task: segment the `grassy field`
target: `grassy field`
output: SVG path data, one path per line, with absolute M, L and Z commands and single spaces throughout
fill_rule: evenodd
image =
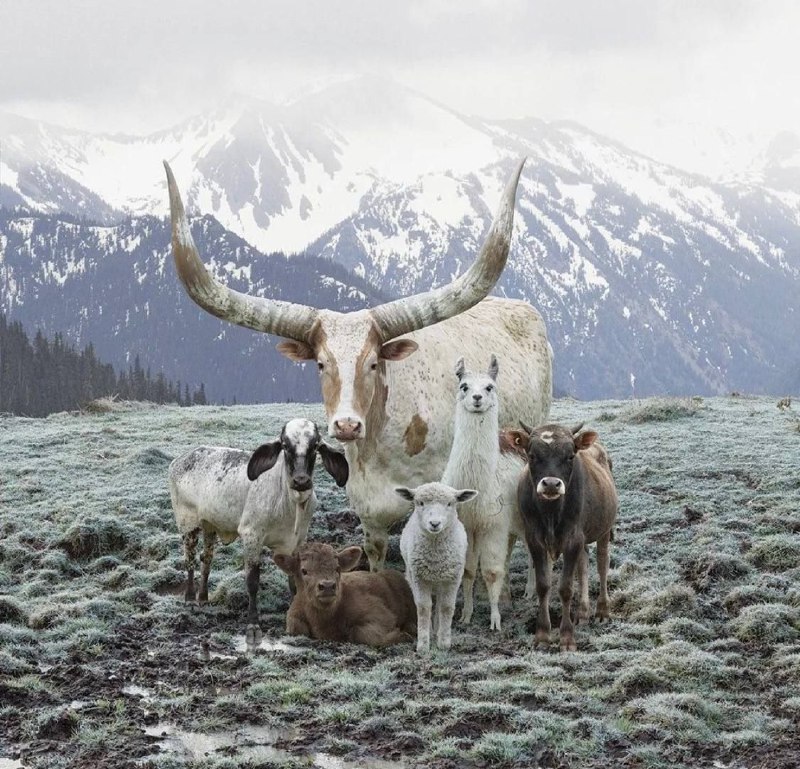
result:
M 209 608 L 183 605 L 182 545 L 175 529 L 166 482 L 168 462 L 189 447 L 205 443 L 253 448 L 275 434 L 288 416 L 322 417 L 319 407 L 280 405 L 255 407 L 131 408 L 104 414 L 52 416 L 46 419 L 0 418 L 0 769 L 16 767 L 276 767 L 456 769 L 462 767 L 797 767 L 800 760 L 800 424 L 793 409 L 777 410 L 775 399 L 734 397 L 699 400 L 615 402 L 556 401 L 552 418 L 569 423 L 581 421 L 598 430 L 612 455 L 622 503 L 609 580 L 613 621 L 578 627 L 576 653 L 531 651 L 533 604 L 523 601 L 525 558 L 518 547 L 512 565 L 513 606 L 504 608 L 504 631 L 490 635 L 485 595 L 478 593 L 472 626 L 455 630 L 453 650 L 420 658 L 409 644 L 382 650 L 282 638 L 289 595 L 285 577 L 267 559 L 260 593 L 265 647 L 252 655 L 243 650 L 245 595 L 238 544 L 217 548 Z M 320 471 L 316 480 L 321 504 L 311 536 L 338 545 L 360 543 L 360 530 L 342 492 Z M 393 566 L 400 568 L 395 536 L 390 556 Z M 554 594 L 551 613 L 556 624 L 560 610 Z

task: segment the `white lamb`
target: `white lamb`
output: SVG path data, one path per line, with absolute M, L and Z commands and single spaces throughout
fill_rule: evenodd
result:
M 406 567 L 406 578 L 411 587 L 417 609 L 417 651 L 423 653 L 430 649 L 431 619 L 433 598 L 436 598 L 436 618 L 435 625 L 438 647 L 443 650 L 450 648 L 452 622 L 458 590 L 464 571 L 467 548 L 467 535 L 457 513 L 456 505 L 473 499 L 479 493 L 471 489 L 458 490 L 434 481 L 412 489 L 401 487 L 394 489 L 400 496 L 414 503 L 413 511 L 401 534 L 400 548 Z
M 505 582 L 511 511 L 505 503 L 498 475 L 498 465 L 500 460 L 497 387 L 498 361 L 492 354 L 487 374 L 466 371 L 463 357 L 456 362 L 455 372 L 459 385 L 455 410 L 454 441 L 441 483 L 460 488 L 473 488 L 479 491 L 478 499 L 460 508 L 459 517 L 466 530 L 468 543 L 465 569 L 463 579 L 463 609 L 461 619 L 462 623 L 470 623 L 473 611 L 473 587 L 479 564 L 486 585 L 491 610 L 490 629 L 501 630 L 499 602 Z

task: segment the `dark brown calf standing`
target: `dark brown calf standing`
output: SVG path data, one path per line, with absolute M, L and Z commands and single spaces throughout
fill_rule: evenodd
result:
M 359 643 L 375 646 L 385 646 L 413 640 L 416 635 L 416 609 L 411 589 L 401 573 L 391 570 L 376 572 L 351 572 L 360 561 L 362 550 L 358 546 L 347 548 L 337 553 L 329 544 L 310 543 L 303 546 L 292 556 L 273 554 L 276 565 L 296 580 L 297 592 L 287 613 L 287 634 L 302 635 L 321 640 Z
M 549 598 L 552 564 L 563 552 L 564 559 L 559 592 L 562 604 L 560 642 L 562 650 L 576 650 L 570 607 L 574 577 L 577 568 L 580 586 L 578 621 L 588 619 L 589 613 L 587 545 L 596 541 L 600 588 L 595 615 L 603 620 L 609 618 L 607 586 L 607 574 L 609 566 L 609 544 L 618 509 L 618 498 L 611 470 L 611 461 L 605 449 L 597 442 L 597 433 L 588 431 L 577 434 L 563 426 L 551 424 L 531 430 L 505 432 L 505 438 L 513 444 L 526 450 L 528 464 L 518 483 L 518 502 L 525 529 L 526 539 L 535 567 L 536 587 L 539 604 L 535 644 L 550 644 Z

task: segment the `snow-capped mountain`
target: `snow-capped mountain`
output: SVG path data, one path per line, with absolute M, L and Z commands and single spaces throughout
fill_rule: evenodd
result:
M 289 392 L 293 400 L 318 400 L 317 368 L 307 371 L 277 353 L 274 338 L 217 321 L 192 303 L 178 282 L 170 252 L 168 223 L 153 217 L 130 218 L 115 226 L 99 226 L 59 215 L 37 215 L 0 208 L 0 310 L 31 329 L 41 328 L 47 337 L 59 332 L 79 347 L 92 342 L 100 358 L 126 370 L 138 353 L 143 367 L 164 371 L 168 378 L 180 379 L 194 388 L 203 380 L 209 398 L 218 401 L 261 402 L 287 399 Z M 316 306 L 355 310 L 384 301 L 383 295 L 338 264 L 308 256 L 261 255 L 209 216 L 193 222 L 193 233 L 199 247 L 214 256 L 207 262 L 215 276 L 237 289 Z
M 800 348 L 795 331 L 800 310 L 800 186 L 795 159 L 798 145 L 783 137 L 744 180 L 723 184 L 658 162 L 577 125 L 536 120 L 492 121 L 465 117 L 400 86 L 376 78 L 338 84 L 283 106 L 234 99 L 217 111 L 148 137 L 96 136 L 9 117 L 0 117 L 0 204 L 23 203 L 40 212 L 65 212 L 107 223 L 124 216 L 166 216 L 166 196 L 160 159 L 169 159 L 191 212 L 215 216 L 222 226 L 263 252 L 305 253 L 330 258 L 390 297 L 447 282 L 470 262 L 481 243 L 514 158 L 529 156 L 520 187 L 512 252 L 498 292 L 528 299 L 543 312 L 556 354 L 557 387 L 583 397 L 671 392 L 780 391 L 796 382 Z M 175 287 L 162 266 L 145 269 L 142 281 L 152 286 L 155 273 Z M 12 289 L 0 270 L 5 305 Z

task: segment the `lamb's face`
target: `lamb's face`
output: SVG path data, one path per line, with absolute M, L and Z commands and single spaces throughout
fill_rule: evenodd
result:
M 402 497 L 414 503 L 412 514 L 416 516 L 421 529 L 430 535 L 439 536 L 448 530 L 457 518 L 457 504 L 474 498 L 478 492 L 471 490 L 457 490 L 442 483 L 428 483 L 413 489 L 401 487 L 394 490 Z
M 484 413 L 492 409 L 496 409 L 498 405 L 496 382 L 498 367 L 496 356 L 492 355 L 487 373 L 478 373 L 466 370 L 463 357 L 457 361 L 455 372 L 459 382 L 457 400 L 459 406 L 471 413 Z

